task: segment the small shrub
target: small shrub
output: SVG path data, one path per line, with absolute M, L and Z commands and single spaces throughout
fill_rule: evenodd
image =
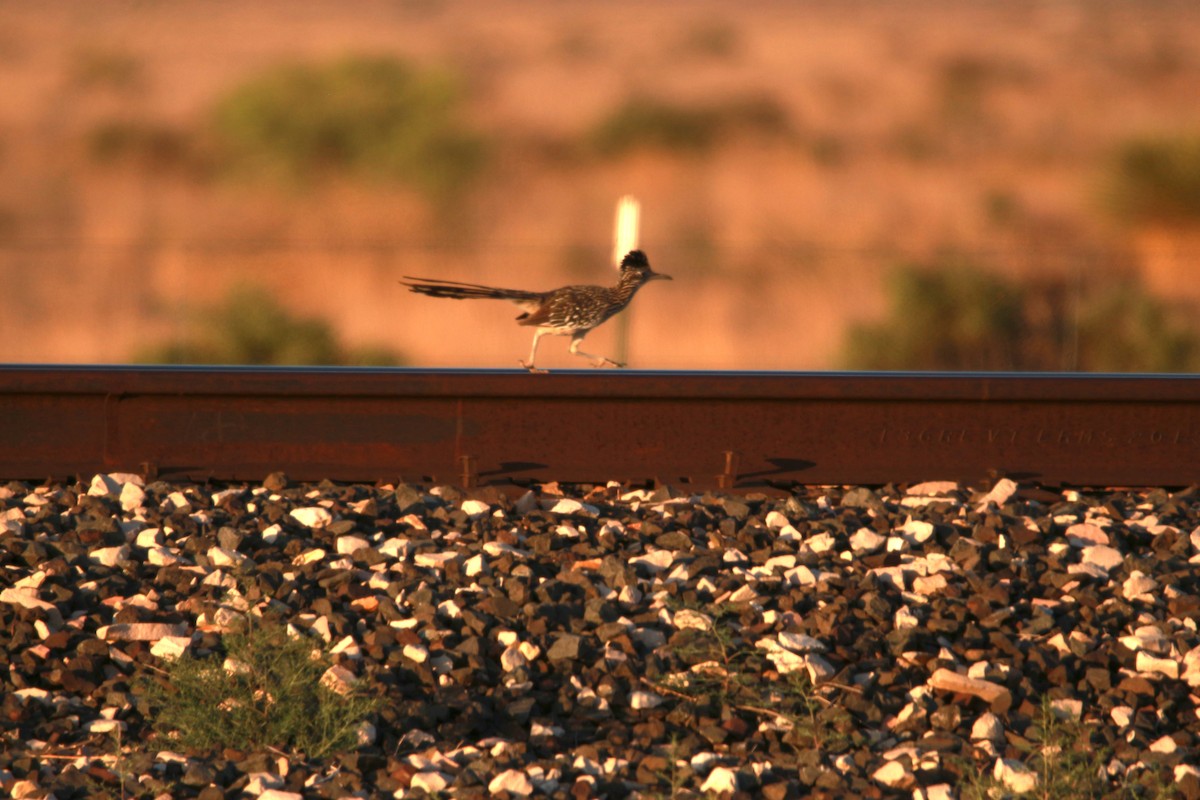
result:
M 1113 159 L 1109 177 L 1108 196 L 1109 204 L 1119 216 L 1134 222 L 1200 222 L 1200 133 L 1176 137 L 1159 136 L 1135 139 L 1121 146 Z
M 909 265 L 894 272 L 887 282 L 891 308 L 887 321 L 852 328 L 848 336 L 846 361 L 853 369 L 896 370 L 1006 370 L 1019 367 L 1017 356 L 1022 329 L 1022 299 L 1019 291 L 1002 279 L 967 264 L 956 263 L 934 271 Z
M 347 351 L 338 341 L 333 329 L 321 319 L 298 317 L 290 313 L 263 289 L 255 287 L 241 287 L 233 290 L 223 304 L 199 315 L 201 333 L 197 336 L 177 340 L 141 354 L 136 360 L 145 363 L 190 364 L 315 365 L 390 366 L 400 361 L 394 352 L 379 346 Z
M 732 135 L 743 133 L 783 135 L 790 131 L 787 113 L 773 98 L 749 96 L 706 105 L 686 106 L 647 97 L 635 97 L 630 99 L 593 127 L 587 138 L 590 148 L 602 156 L 616 156 L 640 148 L 647 148 L 689 152 L 705 152 Z
M 1184 312 L 1166 306 L 1136 285 L 1124 284 L 1112 287 L 1085 304 L 1080 314 L 1078 340 L 1079 360 L 1090 372 L 1200 372 L 1200 338 Z
M 105 87 L 125 92 L 137 91 L 145 85 L 144 67 L 140 59 L 131 53 L 111 49 L 95 48 L 83 48 L 73 53 L 70 68 L 72 83 L 81 88 L 92 88 Z
M 164 166 L 180 162 L 188 156 L 190 143 L 182 132 L 167 126 L 139 119 L 114 119 L 99 123 L 88 132 L 86 145 L 90 156 L 99 163 L 111 163 L 121 161 L 134 161 L 147 166 Z
M 890 311 L 885 321 L 852 327 L 847 336 L 843 362 L 852 369 L 913 370 L 1074 370 L 1092 372 L 1190 372 L 1200 370 L 1200 333 L 1185 314 L 1147 293 L 1141 286 L 1127 281 L 1081 293 L 1053 280 L 1022 286 L 968 265 L 955 264 L 926 268 L 909 265 L 898 269 L 889 280 Z
M 723 20 L 712 19 L 697 22 L 685 30 L 678 48 L 681 55 L 693 55 L 697 57 L 723 60 L 731 58 L 740 52 L 742 45 L 738 31 L 729 23 Z
M 344 696 L 334 693 L 319 682 L 329 660 L 313 657 L 313 641 L 289 635 L 282 625 L 267 625 L 225 637 L 226 654 L 234 668 L 226 670 L 222 654 L 199 658 L 186 655 L 171 664 L 163 681 L 147 682 L 141 687 L 154 714 L 155 727 L 183 747 L 195 750 L 222 748 L 254 750 L 270 747 L 287 748 L 317 759 L 353 748 L 357 728 L 378 705 L 374 699 L 359 695 Z
M 346 173 L 360 178 L 401 181 L 440 198 L 461 191 L 478 174 L 484 162 L 483 140 L 459 122 L 461 92 L 457 81 L 447 74 L 419 70 L 392 58 L 351 57 L 325 65 L 297 64 L 275 68 L 233 89 L 215 105 L 211 117 L 219 161 L 228 171 L 258 176 L 271 175 L 286 181 L 301 181 L 329 173 Z

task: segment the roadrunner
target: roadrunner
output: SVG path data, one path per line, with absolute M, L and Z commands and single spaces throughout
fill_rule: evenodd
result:
M 615 287 L 587 285 L 573 285 L 545 292 L 506 289 L 444 280 L 408 277 L 400 282 L 414 292 L 434 297 L 458 299 L 502 299 L 512 301 L 525 311 L 516 318 L 520 325 L 536 327 L 528 362 L 519 361 L 529 372 L 545 372 L 534 365 L 539 339 L 546 334 L 571 336 L 570 352 L 591 360 L 596 367 L 607 365 L 621 368 L 625 365 L 606 357 L 590 354 L 579 349 L 586 334 L 625 308 L 642 285 L 656 279 L 672 279 L 669 275 L 653 272 L 643 251 L 633 249 L 622 259 L 619 278 Z

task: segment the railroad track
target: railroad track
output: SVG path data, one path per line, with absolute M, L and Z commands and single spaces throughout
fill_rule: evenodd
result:
M 0 366 L 0 478 L 29 480 L 127 470 L 168 479 L 258 480 L 278 469 L 297 480 L 406 481 L 515 488 L 536 482 L 649 482 L 740 491 L 783 490 L 797 484 L 868 484 L 935 479 L 974 481 L 1001 475 L 1049 484 L 1087 486 L 1177 486 L 1200 482 L 1200 377 L 1024 374 L 763 373 L 564 371 L 539 376 L 516 371 L 317 368 Z

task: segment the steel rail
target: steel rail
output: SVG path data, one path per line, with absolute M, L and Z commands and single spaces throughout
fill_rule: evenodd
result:
M 1058 485 L 1180 486 L 1200 481 L 1200 376 L 959 373 L 783 373 L 567 371 L 538 375 L 506 370 L 455 370 L 0 365 L 0 479 L 36 479 L 126 470 L 179 479 L 258 480 L 279 469 L 296 479 L 354 481 L 401 480 L 480 486 L 518 486 L 533 482 L 650 482 L 734 490 L 778 489 L 797 484 L 860 483 L 949 479 L 973 482 L 1000 474 Z

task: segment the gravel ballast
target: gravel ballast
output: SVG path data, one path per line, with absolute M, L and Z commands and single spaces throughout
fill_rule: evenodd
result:
M 0 485 L 0 791 L 16 797 L 416 797 L 439 794 L 466 797 L 960 797 L 1011 794 L 1074 779 L 1085 795 L 1200 797 L 1200 492 L 1058 490 L 1004 481 L 980 489 L 942 482 L 900 487 L 810 487 L 788 496 L 693 494 L 662 488 L 544 486 L 519 498 L 440 487 L 292 484 L 278 473 L 259 484 L 179 484 L 114 473 L 71 485 Z M 188 752 L 158 728 L 140 688 L 147 677 L 162 679 L 178 656 L 222 658 L 226 633 L 243 627 L 279 623 L 322 647 L 330 661 L 328 685 L 379 699 L 353 750 L 320 761 L 276 746 Z M 1061 751 L 1044 745 L 1064 731 Z

